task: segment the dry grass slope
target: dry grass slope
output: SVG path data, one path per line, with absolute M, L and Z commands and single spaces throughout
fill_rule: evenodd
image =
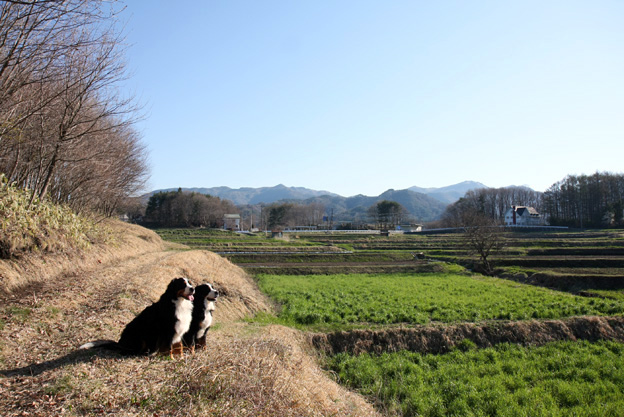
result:
M 39 282 L 51 280 L 61 275 L 70 273 L 74 274 L 87 272 L 105 265 L 141 255 L 145 253 L 165 250 L 165 244 L 156 233 L 142 227 L 115 221 L 107 221 L 101 226 L 110 231 L 112 235 L 109 242 L 92 245 L 88 250 L 53 253 L 46 253 L 36 252 L 22 255 L 17 259 L 0 260 L 0 294 L 13 292 L 22 287 L 31 286 Z
M 376 415 L 374 409 L 363 398 L 345 390 L 330 379 L 319 369 L 306 337 L 297 331 L 279 326 L 260 327 L 243 323 L 239 319 L 260 311 L 270 311 L 272 306 L 243 271 L 215 254 L 203 251 L 169 251 L 155 234 L 142 228 L 113 222 L 112 227 L 117 237 L 115 246 L 98 246 L 73 255 L 29 256 L 16 261 L 0 261 L 0 411 L 0 415 L 50 415 L 183 416 L 358 416 Z M 209 332 L 209 349 L 179 360 L 162 357 L 140 357 L 122 358 L 112 353 L 76 350 L 77 346 L 89 340 L 106 338 L 117 339 L 126 323 L 145 306 L 158 298 L 171 278 L 182 275 L 187 276 L 196 283 L 213 281 L 222 292 L 215 315 L 216 327 Z

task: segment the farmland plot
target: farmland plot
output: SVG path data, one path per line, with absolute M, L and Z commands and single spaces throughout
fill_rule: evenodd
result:
M 624 344 L 613 341 L 571 341 L 548 343 L 543 346 L 523 346 L 506 343 L 480 349 L 469 339 L 463 339 L 446 354 L 429 354 L 403 350 L 380 353 L 339 353 L 325 356 L 326 366 L 341 383 L 367 396 L 387 415 L 424 416 L 620 416 L 624 403 Z M 283 323 L 306 329 L 327 330 L 376 327 L 386 329 L 397 323 L 411 324 L 436 322 L 453 323 L 465 321 L 559 318 L 584 315 L 621 315 L 624 311 L 622 301 L 584 297 L 495 278 L 454 274 L 409 274 L 361 275 L 351 274 L 327 276 L 287 276 L 263 275 L 258 278 L 261 288 L 283 306 L 279 316 Z M 380 344 L 388 341 L 366 334 Z M 617 326 L 621 326 L 621 320 L 615 320 Z
M 360 355 L 338 354 L 328 359 L 327 365 L 337 376 L 340 382 L 374 399 L 379 407 L 391 415 L 418 416 L 593 416 L 621 416 L 624 409 L 624 344 L 604 341 L 595 343 L 583 342 L 558 342 L 540 347 L 523 347 L 507 344 L 475 351 L 468 342 L 463 347 L 445 355 L 420 354 L 406 351 L 380 355 L 364 354 Z
M 462 321 L 548 319 L 585 315 L 616 315 L 624 313 L 624 301 L 575 296 L 570 294 L 489 277 L 452 274 L 352 274 L 348 275 L 313 275 L 309 276 L 259 275 L 258 280 L 261 289 L 281 305 L 280 320 L 289 325 L 319 329 L 351 328 L 405 323 L 412 324 L 426 324 L 432 322 L 454 323 Z

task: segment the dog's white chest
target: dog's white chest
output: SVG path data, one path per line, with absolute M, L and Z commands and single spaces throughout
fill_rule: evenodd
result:
M 213 320 L 212 313 L 215 309 L 215 305 L 213 301 L 206 300 L 205 301 L 205 315 L 204 320 L 200 323 L 200 327 L 197 334 L 200 338 L 211 325 Z
M 181 341 L 182 336 L 189 330 L 192 318 L 192 312 L 193 306 L 192 302 L 183 298 L 179 298 L 174 301 L 175 307 L 175 312 L 177 320 L 175 327 L 175 334 L 172 343 L 176 343 Z

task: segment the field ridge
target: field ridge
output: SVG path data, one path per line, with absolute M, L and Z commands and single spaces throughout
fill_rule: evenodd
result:
M 540 346 L 551 342 L 567 340 L 573 341 L 580 340 L 592 341 L 605 340 L 624 342 L 624 317 L 606 317 L 584 316 L 557 320 L 540 320 L 475 323 L 465 323 L 454 325 L 442 325 L 393 328 L 380 330 L 364 330 L 360 329 L 327 333 L 314 333 L 309 335 L 310 342 L 318 349 L 328 355 L 347 353 L 357 355 L 363 353 L 372 353 L 379 354 L 406 350 L 414 352 L 439 354 L 448 352 L 461 345 L 466 340 L 470 340 L 479 348 L 487 348 L 503 343 L 511 343 L 526 346 Z

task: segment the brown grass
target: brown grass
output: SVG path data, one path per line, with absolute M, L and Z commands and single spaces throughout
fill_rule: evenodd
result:
M 376 415 L 374 409 L 362 398 L 341 388 L 320 370 L 305 336 L 298 331 L 278 326 L 260 327 L 240 322 L 240 318 L 262 311 L 271 311 L 271 305 L 242 270 L 214 254 L 202 251 L 168 251 L 154 233 L 139 227 L 113 223 L 119 242 L 116 247 L 94 247 L 89 252 L 41 257 L 33 255 L 17 261 L 0 261 L 2 280 L 0 298 L 0 416 L 24 415 L 45 416 L 57 415 L 174 416 L 357 416 Z M 195 283 L 213 282 L 222 293 L 215 313 L 216 327 L 210 331 L 208 349 L 175 361 L 164 357 L 120 357 L 113 353 L 77 350 L 77 346 L 92 339 L 117 339 L 125 325 L 144 307 L 158 298 L 172 277 L 186 275 Z
M 148 252 L 162 251 L 171 244 L 165 244 L 155 232 L 135 225 L 127 224 L 117 221 L 106 221 L 102 226 L 111 230 L 112 235 L 109 243 L 94 245 L 87 250 L 62 253 L 45 253 L 37 252 L 22 255 L 19 259 L 0 260 L 0 294 L 12 292 L 21 287 L 29 286 L 35 283 L 51 279 L 65 273 L 73 273 L 86 272 L 98 268 L 103 264 L 108 264 L 141 255 Z

